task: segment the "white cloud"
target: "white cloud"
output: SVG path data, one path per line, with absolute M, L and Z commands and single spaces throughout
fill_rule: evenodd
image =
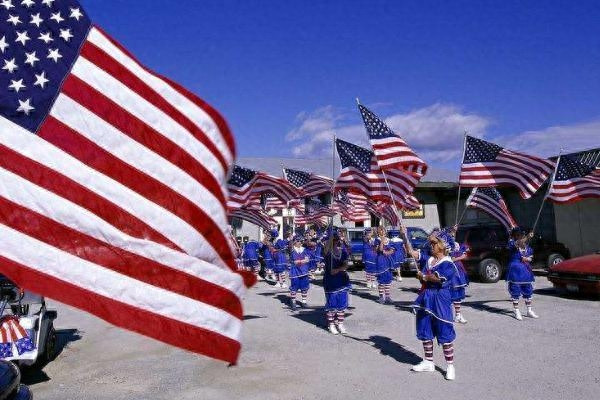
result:
M 579 123 L 571 125 L 555 126 L 535 131 L 526 131 L 520 134 L 502 137 L 498 138 L 500 144 L 510 149 L 526 152 L 533 155 L 548 157 L 557 155 L 562 147 L 566 153 L 595 148 L 600 146 L 600 121 L 590 121 L 592 122 Z
M 489 119 L 479 115 L 464 112 L 459 106 L 448 104 L 437 103 L 427 107 L 414 110 L 407 113 L 396 113 L 385 118 L 385 122 L 397 133 L 423 158 L 429 162 L 445 162 L 461 155 L 464 130 L 468 131 L 470 135 L 482 137 L 490 123 Z M 286 135 L 286 140 L 295 143 L 291 152 L 297 157 L 313 158 L 328 157 L 332 150 L 332 141 L 334 134 L 340 138 L 361 145 L 368 146 L 366 132 L 357 110 L 353 110 L 355 114 L 346 113 L 331 106 L 326 106 L 309 113 L 304 112 L 298 115 L 296 121 L 297 126 Z

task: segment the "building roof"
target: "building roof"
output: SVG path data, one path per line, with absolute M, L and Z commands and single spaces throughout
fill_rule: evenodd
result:
M 273 175 L 282 176 L 282 167 L 296 169 L 314 173 L 316 174 L 334 178 L 338 176 L 340 165 L 336 159 L 334 173 L 332 174 L 333 165 L 331 159 L 303 159 L 281 158 L 239 158 L 236 163 L 241 166 L 266 172 Z M 456 172 L 429 166 L 426 174 L 421 183 L 433 186 L 437 183 L 456 184 L 458 176 L 458 172 Z

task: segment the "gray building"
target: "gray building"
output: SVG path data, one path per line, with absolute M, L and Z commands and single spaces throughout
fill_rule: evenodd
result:
M 571 204 L 559 205 L 546 201 L 543 208 L 536 232 L 550 240 L 557 240 L 563 243 L 570 249 L 572 256 L 576 256 L 600 251 L 600 199 L 586 199 Z M 427 173 L 415 190 L 415 195 L 422 205 L 422 209 L 414 213 L 402 213 L 406 226 L 420 227 L 428 231 L 435 227 L 448 226 L 453 225 L 456 217 L 457 185 L 458 172 L 429 167 Z M 337 177 L 339 173 L 339 162 L 334 166 L 330 159 L 242 158 L 237 161 L 239 165 L 281 176 L 283 166 L 306 171 L 329 177 Z M 528 228 L 533 225 L 537 212 L 547 190 L 544 185 L 534 197 L 523 201 L 516 189 L 508 188 L 499 189 L 516 221 L 523 227 Z M 497 223 L 488 214 L 469 207 L 465 212 L 462 224 L 480 223 Z M 573 155 L 583 162 L 600 167 L 600 148 Z M 247 236 L 256 239 L 260 238 L 260 228 L 247 222 L 243 223 L 236 231 L 237 236 Z M 283 210 L 273 214 L 281 226 L 291 225 L 294 210 Z M 459 216 L 464 210 L 464 204 L 472 189 L 462 188 L 459 209 Z M 379 221 L 373 219 L 362 224 L 344 223 L 346 227 L 363 226 L 371 226 Z M 341 223 L 338 217 L 335 224 Z

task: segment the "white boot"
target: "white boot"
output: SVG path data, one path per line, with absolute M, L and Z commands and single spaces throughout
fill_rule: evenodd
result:
M 396 277 L 396 281 L 402 282 L 401 281 L 403 280 L 401 275 L 399 273 Z
M 514 312 L 514 317 L 518 320 L 520 321 L 523 320 L 522 314 L 521 313 L 519 309 L 515 309 Z
M 533 311 L 531 307 L 528 307 L 526 316 L 536 319 L 540 317 Z
M 412 371 L 419 372 L 431 372 L 435 371 L 435 366 L 433 362 L 434 361 L 427 360 L 423 360 L 422 362 L 412 367 Z
M 329 332 L 335 335 L 339 334 L 339 332 L 335 324 L 334 323 L 330 323 L 328 327 Z
M 461 313 L 457 313 L 459 314 L 456 314 L 455 321 L 456 322 L 463 324 L 466 324 L 467 322 L 467 320 L 465 319 Z
M 455 368 L 453 364 L 448 364 L 445 377 L 448 380 L 455 380 Z
M 347 334 L 347 331 L 343 323 L 338 323 L 337 326 L 337 330 L 338 330 L 340 334 L 344 335 Z

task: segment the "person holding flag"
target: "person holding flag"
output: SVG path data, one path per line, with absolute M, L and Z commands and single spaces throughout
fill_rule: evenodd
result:
M 452 290 L 451 288 L 453 307 L 454 305 L 455 317 L 454 321 L 465 325 L 467 321 L 462 314 L 461 309 L 461 305 L 466 295 L 466 288 L 469 284 L 468 275 L 462 262 L 467 256 L 468 248 L 466 245 L 458 243 L 456 240 L 457 227 L 456 225 L 448 229 L 448 233 L 451 244 L 451 248 L 450 255 L 457 268 L 457 273 L 452 284 Z
M 392 271 L 394 252 L 394 247 L 390 245 L 390 240 L 387 236 L 386 229 L 381 225 L 378 229 L 378 236 L 375 240 L 375 245 L 377 253 L 376 266 L 376 270 L 375 274 L 377 278 L 378 285 L 379 301 L 382 304 L 391 303 L 391 285 L 393 278 Z
M 526 235 L 522 229 L 517 227 L 512 230 L 511 237 L 508 244 L 509 256 L 509 262 L 508 271 L 506 279 L 514 310 L 514 316 L 518 321 L 522 320 L 522 315 L 519 309 L 519 299 L 523 296 L 527 310 L 526 316 L 536 319 L 539 318 L 532 308 L 533 283 L 535 279 L 530 264 L 533 257 L 533 253 L 532 249 L 528 244 L 529 239 L 533 238 L 533 233 Z
M 363 247 L 362 260 L 364 265 L 366 284 L 367 288 L 376 288 L 375 280 L 377 268 L 377 255 L 376 251 L 374 247 L 374 242 L 373 233 L 371 228 L 365 228 L 363 236 Z
M 296 296 L 298 291 L 301 291 L 301 305 L 303 308 L 307 306 L 307 301 L 308 291 L 310 287 L 309 267 L 310 257 L 306 249 L 302 244 L 302 239 L 299 235 L 293 238 L 293 244 L 290 256 L 290 308 L 295 311 L 296 307 Z
M 348 266 L 347 262 L 349 257 L 348 247 L 344 245 L 337 230 L 333 227 L 325 240 L 324 251 L 324 267 L 323 284 L 326 301 L 325 307 L 328 324 L 328 330 L 334 335 L 347 333 L 344 323 L 346 310 L 348 306 L 348 294 L 351 288 L 350 280 L 347 271 Z

